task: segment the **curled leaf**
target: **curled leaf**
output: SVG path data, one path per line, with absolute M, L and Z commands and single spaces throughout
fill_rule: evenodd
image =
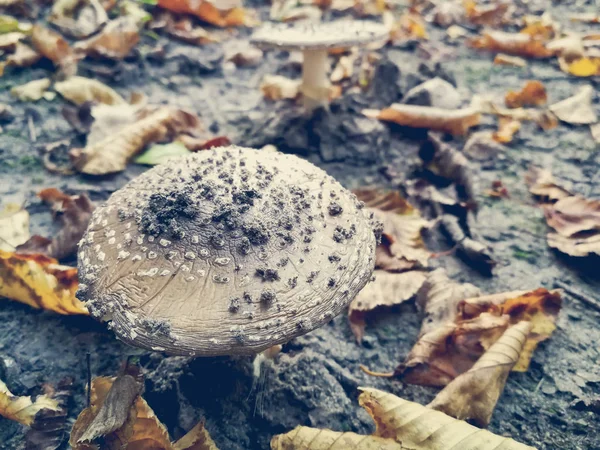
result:
M 51 239 L 47 239 L 40 236 L 34 236 L 16 249 L 20 253 L 40 253 L 58 259 L 62 259 L 75 254 L 78 244 L 87 228 L 94 206 L 86 195 L 70 196 L 52 187 L 41 191 L 38 195 L 43 201 L 52 207 L 54 217 L 61 225 L 60 231 Z
M 406 448 L 393 440 L 375 436 L 367 436 L 361 435 L 351 432 L 338 432 L 326 429 L 319 429 L 302 426 L 298 426 L 291 431 L 287 433 L 274 436 L 271 441 L 271 450 L 402 450 Z
M 369 117 L 379 118 L 379 120 L 393 122 L 405 126 L 416 128 L 426 128 L 450 133 L 454 135 L 465 135 L 471 127 L 480 123 L 480 115 L 478 111 L 472 108 L 467 108 L 451 110 L 434 107 L 404 104 L 395 103 L 389 107 L 382 110 L 366 110 L 362 112 Z
M 395 440 L 405 448 L 419 450 L 461 450 L 465 449 L 490 450 L 536 450 L 533 448 L 517 442 L 509 438 L 498 436 L 488 431 L 477 428 L 465 422 L 454 419 L 445 414 L 376 389 L 375 388 L 359 388 L 362 392 L 359 398 L 359 404 L 365 408 L 375 422 L 376 428 L 374 435 Z
M 98 0 L 58 0 L 54 2 L 49 19 L 49 22 L 60 29 L 64 33 L 76 38 L 84 38 L 89 36 L 99 30 L 108 20 L 106 12 Z
M 89 56 L 113 59 L 122 59 L 126 57 L 137 44 L 139 41 L 139 31 L 138 26 L 134 18 L 128 16 L 124 16 L 109 22 L 99 34 L 85 41 L 79 42 L 74 46 L 75 50 Z
M 62 314 L 88 314 L 87 310 L 81 301 L 76 298 L 75 294 L 78 285 L 76 268 L 62 266 L 54 259 L 41 255 L 21 255 L 0 250 L 0 296 L 21 302 L 33 307 L 49 310 Z
M 118 93 L 108 86 L 96 80 L 79 76 L 72 76 L 63 81 L 55 83 L 54 89 L 63 97 L 77 105 L 81 105 L 87 102 L 94 102 L 112 105 L 118 105 L 128 103 Z
M 35 401 L 32 401 L 30 396 L 16 396 L 12 394 L 4 382 L 0 380 L 0 415 L 6 418 L 20 423 L 24 425 L 31 425 L 34 421 L 37 414 L 43 410 L 58 411 L 60 407 L 57 401 L 46 395 L 41 395 L 37 397 Z
M 365 324 L 366 326 L 365 317 L 367 313 L 381 307 L 389 307 L 397 305 L 410 299 L 416 294 L 426 280 L 426 274 L 421 271 L 412 271 L 401 273 L 390 273 L 380 270 L 374 272 L 375 279 L 364 287 L 350 304 L 348 313 L 351 329 L 357 341 L 360 343 L 364 334 Z
M 573 196 L 562 198 L 553 205 L 547 206 L 545 210 L 547 223 L 561 235 L 567 237 L 571 237 L 582 232 L 600 232 L 600 200 L 592 200 L 579 196 Z
M 72 49 L 64 38 L 60 34 L 45 27 L 39 24 L 33 26 L 31 39 L 34 47 L 41 55 L 53 62 L 55 66 L 59 67 L 66 75 L 74 75 L 76 72 L 76 58 Z
M 531 322 L 523 321 L 508 328 L 504 333 L 481 357 L 468 371 L 460 375 L 448 384 L 427 407 L 434 409 L 461 420 L 469 420 L 480 426 L 488 426 L 495 406 L 503 390 L 510 371 L 517 362 L 524 347 L 532 327 Z
M 556 52 L 546 48 L 544 41 L 540 39 L 536 36 L 532 36 L 526 33 L 510 33 L 494 30 L 487 30 L 480 36 L 473 39 L 469 42 L 473 48 L 504 53 L 510 55 L 528 58 L 548 58 L 554 56 Z
M 598 118 L 592 106 L 592 99 L 595 93 L 594 88 L 590 85 L 585 85 L 575 95 L 551 105 L 549 108 L 561 121 L 571 124 L 589 124 L 597 122 Z
M 509 91 L 505 97 L 505 103 L 508 108 L 516 108 L 526 106 L 539 106 L 544 105 L 547 101 L 547 96 L 545 87 L 540 81 L 534 80 L 528 80 L 521 91 Z
M 586 257 L 593 254 L 600 256 L 600 234 L 596 233 L 588 235 L 583 234 L 578 236 L 566 237 L 556 233 L 548 233 L 547 238 L 548 245 L 552 248 L 554 248 L 565 254 L 576 257 Z
M 418 266 L 427 267 L 430 253 L 425 247 L 421 234 L 424 229 L 429 227 L 429 222 L 422 218 L 417 210 L 396 191 L 384 191 L 373 188 L 363 188 L 353 191 L 359 200 L 363 201 L 368 208 L 383 225 L 382 241 L 376 250 L 376 267 L 382 269 L 390 271 L 400 271 L 413 269 Z

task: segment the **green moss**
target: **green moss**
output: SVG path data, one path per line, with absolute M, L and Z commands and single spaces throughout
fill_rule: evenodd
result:
M 516 259 L 522 260 L 533 264 L 534 263 L 536 262 L 537 257 L 536 253 L 526 250 L 523 249 L 517 245 L 512 245 L 511 248 L 513 257 Z

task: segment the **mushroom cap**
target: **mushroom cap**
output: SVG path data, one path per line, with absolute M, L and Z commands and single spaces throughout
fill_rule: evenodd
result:
M 174 354 L 200 356 L 255 353 L 321 326 L 340 313 L 370 279 L 373 270 L 376 241 L 373 219 L 354 195 L 321 169 L 295 156 L 232 146 L 197 153 L 184 158 L 174 159 L 147 171 L 111 195 L 107 202 L 96 209 L 80 245 L 78 260 L 80 279 L 79 299 L 86 301 L 92 316 L 107 322 L 119 338 L 135 346 Z
M 314 50 L 334 48 L 341 48 L 362 45 L 387 38 L 390 30 L 384 25 L 376 22 L 368 21 L 338 20 L 340 21 L 315 23 L 311 22 L 266 24 L 256 31 L 250 38 L 253 44 L 262 48 L 277 48 L 287 50 Z

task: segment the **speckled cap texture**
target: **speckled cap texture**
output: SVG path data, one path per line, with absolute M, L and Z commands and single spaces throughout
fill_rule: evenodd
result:
M 374 265 L 377 225 L 354 195 L 319 168 L 295 156 L 232 146 L 202 152 L 167 162 L 144 173 L 113 194 L 106 203 L 95 210 L 87 231 L 80 244 L 78 263 L 80 278 L 79 298 L 86 302 L 93 316 L 108 323 L 120 339 L 133 345 L 172 354 L 200 356 L 255 353 L 319 327 L 340 313 L 370 279 Z
M 361 45 L 385 39 L 389 36 L 389 29 L 382 24 L 376 22 L 368 21 L 338 20 L 340 21 L 315 23 L 311 22 L 289 23 L 268 23 L 257 30 L 251 37 L 251 42 L 255 45 L 262 48 L 277 48 L 289 50 L 313 50 L 333 48 L 341 48 Z

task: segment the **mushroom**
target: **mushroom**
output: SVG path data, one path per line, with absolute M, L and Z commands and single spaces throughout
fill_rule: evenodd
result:
M 254 33 L 251 38 L 252 43 L 261 48 L 275 48 L 293 51 L 302 49 L 303 55 L 302 80 L 301 90 L 303 95 L 304 106 L 309 110 L 327 105 L 329 94 L 328 61 L 328 50 L 334 48 L 344 48 L 364 45 L 371 42 L 385 40 L 389 34 L 389 29 L 382 24 L 366 21 L 343 21 L 315 23 L 307 22 L 292 24 L 286 23 L 265 25 Z
M 107 322 L 121 340 L 138 347 L 180 355 L 198 356 L 252 354 L 310 331 L 328 322 L 342 311 L 369 280 L 373 271 L 377 225 L 354 195 L 316 166 L 295 156 L 230 146 L 173 159 L 142 174 L 111 195 L 107 202 L 96 209 L 80 245 L 78 260 L 80 279 L 78 297 L 85 301 L 93 317 Z

